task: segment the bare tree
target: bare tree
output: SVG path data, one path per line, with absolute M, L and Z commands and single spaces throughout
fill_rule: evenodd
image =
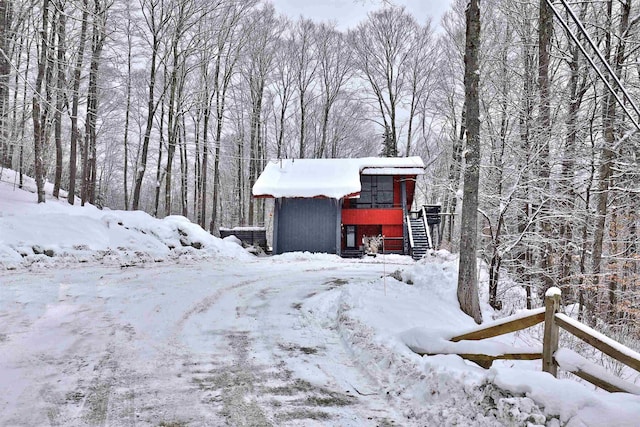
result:
M 80 88 L 82 68 L 84 59 L 84 53 L 86 41 L 86 36 L 88 24 L 89 6 L 89 0 L 83 0 L 82 7 L 81 30 L 73 76 L 72 95 L 71 118 L 71 132 L 69 162 L 69 178 L 68 203 L 74 205 L 76 194 L 77 158 L 77 154 L 78 142 L 80 134 L 78 127 L 78 112 L 80 100 Z
M 414 31 L 410 49 L 411 53 L 408 58 L 407 74 L 408 98 L 409 96 L 408 108 L 409 116 L 407 120 L 407 139 L 405 151 L 405 156 L 410 156 L 412 152 L 413 128 L 414 119 L 418 113 L 419 106 L 427 102 L 430 96 L 431 85 L 433 84 L 436 62 L 434 59 L 438 56 L 438 47 L 434 40 L 432 27 L 429 20 L 423 27 L 418 28 Z
M 125 17 L 126 21 L 124 29 L 125 30 L 127 57 L 127 65 L 125 88 L 125 116 L 123 142 L 124 156 L 123 163 L 123 182 L 124 204 L 125 211 L 130 208 L 129 199 L 129 141 L 130 127 L 132 88 L 132 74 L 133 40 L 134 39 L 131 6 L 128 2 L 125 11 Z
M 250 187 L 254 184 L 263 168 L 266 149 L 262 132 L 264 91 L 272 71 L 275 56 L 276 42 L 284 28 L 281 21 L 277 19 L 274 8 L 270 5 L 262 9 L 254 11 L 250 18 L 249 26 L 252 36 L 247 43 L 246 49 L 248 60 L 244 74 L 249 88 L 249 99 L 251 108 L 249 117 L 250 123 L 249 179 L 248 183 Z M 248 217 L 249 224 L 254 224 L 254 220 L 258 218 L 260 209 L 255 209 L 261 205 L 250 196 L 249 200 Z
M 344 86 L 349 79 L 353 70 L 352 50 L 348 45 L 344 35 L 340 33 L 333 27 L 322 23 L 316 30 L 316 42 L 319 66 L 318 70 L 320 85 L 321 109 L 321 131 L 320 142 L 315 151 L 315 157 L 319 158 L 324 157 L 327 146 L 330 114 L 335 103 Z M 331 157 L 335 157 L 335 148 L 330 153 Z
M 307 110 L 313 98 L 313 85 L 318 65 L 317 54 L 316 55 L 317 47 L 314 42 L 315 25 L 312 21 L 301 18 L 297 23 L 293 32 L 293 44 L 295 51 L 295 85 L 297 90 L 299 111 L 300 115 L 299 146 L 298 156 L 303 159 L 306 155 L 306 130 Z
M 143 14 L 149 32 L 150 39 L 148 43 L 151 50 L 151 56 L 149 66 L 148 101 L 147 102 L 147 117 L 140 159 L 136 172 L 134 190 L 132 204 L 132 209 L 137 210 L 139 206 L 142 186 L 146 169 L 149 146 L 155 113 L 159 104 L 162 99 L 156 99 L 155 89 L 157 81 L 157 69 L 159 60 L 158 55 L 164 31 L 171 16 L 164 9 L 162 0 L 140 0 Z
M 95 203 L 96 197 L 96 182 L 97 178 L 96 149 L 97 140 L 96 131 L 96 124 L 99 100 L 98 83 L 102 51 L 106 37 L 106 24 L 108 11 L 112 4 L 111 0 L 94 0 L 93 18 L 92 27 L 92 46 L 89 76 L 89 80 L 87 102 L 87 111 L 85 123 L 85 131 L 83 157 L 83 184 L 81 194 L 83 206 L 86 202 Z
M 280 158 L 285 157 L 284 142 L 287 112 L 288 108 L 293 96 L 294 88 L 294 66 L 292 62 L 292 55 L 290 55 L 294 43 L 288 38 L 281 38 L 278 42 L 279 45 L 275 52 L 276 58 L 274 89 L 278 103 L 277 111 L 274 115 L 276 122 L 275 126 L 276 132 L 276 158 Z
M 466 20 L 467 24 L 466 35 L 465 64 L 465 97 L 467 128 L 466 133 L 466 146 L 462 216 L 461 223 L 461 236 L 459 270 L 457 294 L 462 311 L 469 315 L 478 323 L 482 323 L 482 316 L 479 305 L 476 250 L 477 246 L 477 217 L 480 161 L 480 126 L 478 90 L 479 81 L 478 54 L 480 46 L 480 0 L 469 0 L 466 12 Z
M 172 179 L 174 154 L 180 138 L 185 94 L 185 84 L 190 68 L 187 64 L 187 58 L 192 52 L 197 40 L 195 37 L 188 38 L 189 31 L 194 24 L 193 18 L 196 14 L 194 2 L 181 2 L 176 5 L 176 10 L 173 14 L 170 22 L 171 30 L 171 42 L 169 47 L 170 71 L 167 83 L 169 87 L 167 127 L 167 157 L 165 173 L 165 215 L 170 215 L 172 210 Z
M 9 106 L 9 80 L 11 71 L 10 62 L 10 58 L 8 55 L 11 37 L 10 32 L 13 4 L 11 0 L 0 0 L 0 166 L 11 167 L 12 151 L 10 147 L 11 143 L 8 139 L 9 134 L 8 130 Z
M 352 43 L 355 49 L 357 65 L 372 90 L 374 97 L 374 102 L 378 107 L 383 130 L 388 133 L 391 147 L 386 151 L 397 154 L 400 129 L 400 122 L 398 114 L 407 85 L 407 73 L 406 69 L 411 55 L 411 41 L 418 27 L 413 17 L 408 14 L 404 8 L 390 7 L 369 15 L 368 21 L 359 25 L 351 35 Z
M 619 124 L 616 119 L 616 113 L 617 101 L 612 93 L 607 93 L 602 104 L 602 120 L 604 145 L 598 170 L 598 197 L 596 207 L 596 222 L 594 232 L 592 254 L 592 271 L 594 284 L 598 285 L 602 281 L 601 274 L 603 272 L 602 261 L 606 218 L 609 211 L 609 200 L 613 179 L 613 164 L 615 157 L 614 147 L 617 137 Z M 631 0 L 621 2 L 618 31 L 615 45 L 612 39 L 615 34 L 612 17 L 613 1 L 609 0 L 606 4 L 608 22 L 611 27 L 607 31 L 604 56 L 611 64 L 613 70 L 617 77 L 621 79 L 626 56 L 625 52 L 631 23 L 630 22 Z M 614 318 L 617 310 L 616 291 L 616 280 L 609 280 L 608 304 L 609 318 Z M 590 306 L 591 316 L 594 316 L 594 307 Z M 616 226 L 617 221 L 613 220 L 612 228 Z M 637 23 L 637 19 L 631 22 Z
M 215 41 L 215 50 L 213 78 L 213 91 L 211 96 L 214 100 L 216 125 L 214 139 L 214 165 L 213 176 L 214 182 L 211 218 L 209 226 L 209 230 L 212 234 L 217 232 L 217 225 L 218 205 L 220 189 L 220 151 L 227 96 L 242 50 L 250 34 L 242 32 L 242 20 L 255 4 L 254 2 L 245 1 L 239 2 L 232 0 L 222 8 L 218 24 L 218 30 Z
M 61 0 L 57 0 L 56 7 L 58 13 L 57 22 L 57 37 L 56 78 L 57 85 L 56 90 L 56 100 L 54 116 L 54 134 L 56 153 L 56 165 L 54 183 L 53 196 L 58 198 L 60 189 L 63 169 L 62 129 L 62 111 L 66 95 L 63 91 L 66 85 L 66 81 L 65 77 L 66 71 L 66 23 L 65 2 Z
M 37 189 L 37 197 L 38 203 L 43 203 L 47 200 L 45 198 L 44 181 L 45 175 L 43 159 L 43 153 L 46 141 L 46 125 L 48 106 L 46 103 L 44 109 L 41 108 L 43 97 L 42 88 L 47 65 L 48 43 L 48 38 L 49 10 L 50 4 L 49 0 L 43 0 L 41 12 L 42 16 L 41 24 L 40 49 L 40 55 L 38 61 L 38 72 L 36 80 L 34 93 L 32 99 L 32 112 L 34 132 L 34 170 Z

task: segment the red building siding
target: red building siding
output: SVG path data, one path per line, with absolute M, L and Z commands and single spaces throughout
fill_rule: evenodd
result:
M 385 236 L 384 251 L 403 252 L 403 221 L 404 213 L 402 209 L 402 189 L 401 184 L 404 180 L 406 184 L 407 210 L 413 202 L 415 187 L 415 176 L 393 176 L 393 208 L 356 208 L 357 199 L 344 199 L 341 217 L 342 229 L 342 248 L 346 250 L 345 225 L 356 225 L 356 247 L 362 246 L 362 238 L 381 235 Z
M 403 213 L 401 208 L 393 208 L 389 209 L 342 209 L 342 224 L 355 225 L 402 225 L 403 221 Z

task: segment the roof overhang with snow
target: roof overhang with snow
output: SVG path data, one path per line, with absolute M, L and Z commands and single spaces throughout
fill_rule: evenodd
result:
M 254 197 L 295 198 L 307 198 L 322 197 L 339 199 L 348 196 L 357 196 L 361 190 L 360 175 L 392 175 L 413 176 L 423 174 L 425 166 L 421 158 L 416 156 L 400 158 L 378 158 L 374 157 L 350 159 L 287 159 L 270 161 L 254 185 L 252 192 Z

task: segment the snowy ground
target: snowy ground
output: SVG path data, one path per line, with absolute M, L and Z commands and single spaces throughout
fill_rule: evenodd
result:
M 568 379 L 557 380 L 539 371 L 540 362 L 503 363 L 487 371 L 454 355 L 419 357 L 406 346 L 434 346 L 441 339 L 474 326 L 473 321 L 459 311 L 455 298 L 456 259 L 443 251 L 417 264 L 407 257 L 391 256 L 352 262 L 328 255 L 292 254 L 257 259 L 232 242 L 217 240 L 179 216 L 158 221 L 140 212 L 102 211 L 92 207 L 71 207 L 53 200 L 39 206 L 34 203 L 35 195 L 13 188 L 13 176 L 4 170 L 0 184 L 0 425 L 293 425 L 373 425 L 433 426 L 448 425 L 630 425 L 637 425 L 640 414 L 640 397 L 602 392 Z M 502 338 L 502 345 L 533 347 L 540 344 L 528 334 Z M 483 306 L 486 320 L 495 314 Z M 412 286 L 389 276 L 402 277 Z

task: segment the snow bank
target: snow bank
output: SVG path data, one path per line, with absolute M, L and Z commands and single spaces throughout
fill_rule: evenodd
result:
M 571 380 L 560 380 L 540 371 L 541 361 L 496 361 L 493 368 L 486 370 L 454 354 L 442 354 L 420 357 L 409 349 L 446 353 L 480 353 L 541 352 L 541 343 L 531 344 L 532 338 L 524 333 L 508 334 L 480 342 L 449 343 L 449 338 L 477 327 L 473 319 L 460 311 L 456 295 L 458 258 L 445 251 L 439 251 L 417 263 L 405 267 L 401 273 L 402 283 L 388 276 L 370 283 L 350 284 L 311 298 L 303 308 L 326 323 L 325 327 L 337 329 L 363 369 L 372 377 L 377 379 L 380 387 L 398 407 L 404 407 L 408 425 L 563 425 L 573 426 L 637 425 L 640 408 L 640 397 L 593 390 L 590 386 Z M 483 318 L 490 321 L 496 314 L 487 305 L 483 305 Z
M 49 265 L 62 262 L 66 263 L 96 261 L 111 263 L 129 264 L 144 261 L 162 261 L 167 259 L 196 258 L 219 256 L 247 259 L 252 258 L 245 250 L 230 242 L 226 242 L 211 235 L 200 227 L 181 216 L 169 216 L 163 219 L 157 219 L 141 211 L 101 210 L 91 205 L 69 205 L 65 199 L 66 194 L 62 192 L 60 201 L 52 197 L 52 184 L 46 184 L 47 203 L 38 204 L 35 192 L 35 184 L 31 178 L 25 177 L 24 189 L 18 189 L 15 171 L 3 169 L 0 181 L 0 269 L 12 269 L 29 265 Z
M 489 378 L 498 386 L 513 393 L 525 395 L 533 400 L 548 414 L 555 414 L 563 425 L 572 426 L 637 426 L 640 419 L 640 397 L 625 393 L 610 393 L 602 391 L 595 391 L 582 384 L 570 379 L 558 379 L 547 373 L 543 372 L 526 371 L 518 369 L 492 368 L 489 372 Z

